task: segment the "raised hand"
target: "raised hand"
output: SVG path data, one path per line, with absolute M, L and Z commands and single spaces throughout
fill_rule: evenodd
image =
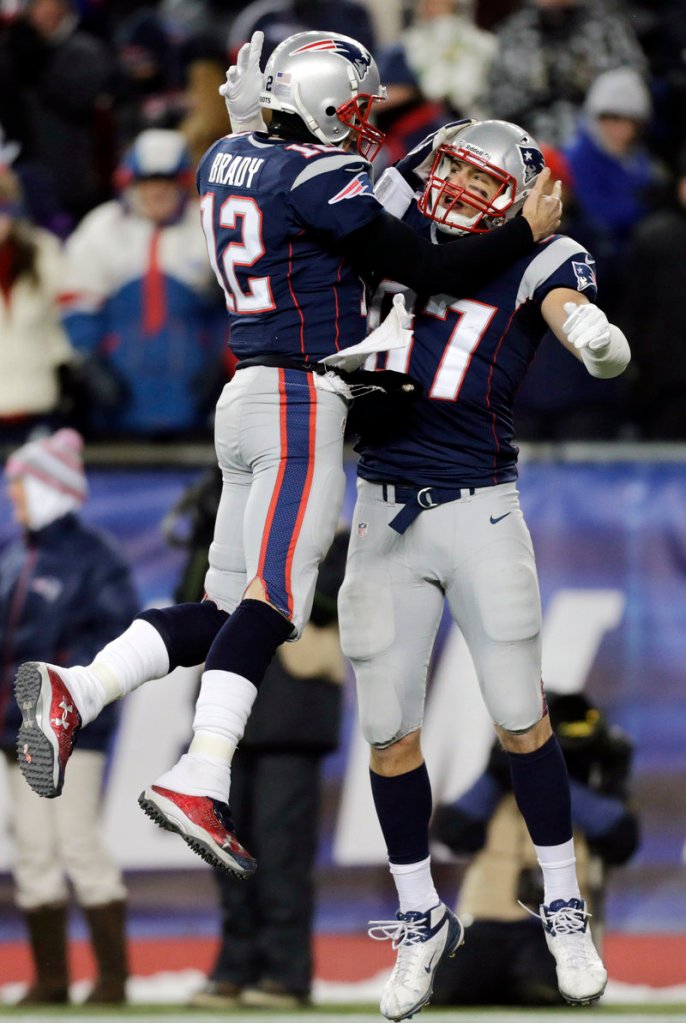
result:
M 535 241 L 541 241 L 556 231 L 560 224 L 562 215 L 561 184 L 559 180 L 552 183 L 550 170 L 546 166 L 537 179 L 523 206 L 522 214 L 530 225 Z
M 235 65 L 230 66 L 226 73 L 226 82 L 219 87 L 219 93 L 224 97 L 233 132 L 256 130 L 264 127 L 259 104 L 259 98 L 262 90 L 263 76 L 260 66 L 260 60 L 264 37 L 262 31 L 255 31 L 252 36 L 239 50 Z

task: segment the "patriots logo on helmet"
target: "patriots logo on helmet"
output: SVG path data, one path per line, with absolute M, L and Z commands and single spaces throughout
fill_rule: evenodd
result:
M 303 53 L 336 52 L 352 63 L 360 80 L 364 77 L 371 64 L 371 55 L 361 46 L 351 40 L 328 38 L 306 44 L 290 52 L 290 56 Z
M 525 185 L 527 185 L 544 170 L 545 162 L 543 154 L 536 146 L 521 144 L 517 146 L 524 170 L 523 180 Z
M 590 261 L 580 262 L 572 260 L 572 266 L 577 279 L 577 290 L 582 291 L 591 286 L 596 287 L 595 262 L 591 259 Z

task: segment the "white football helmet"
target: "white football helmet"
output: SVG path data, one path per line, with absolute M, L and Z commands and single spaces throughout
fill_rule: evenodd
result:
M 461 131 L 453 143 L 438 146 L 419 205 L 420 211 L 439 225 L 442 230 L 457 233 L 481 233 L 503 224 L 520 211 L 538 176 L 545 166 L 544 156 L 537 142 L 517 124 L 499 120 L 478 121 Z M 489 200 L 474 187 L 449 180 L 450 171 L 455 166 L 454 161 L 473 166 L 487 173 L 498 182 L 498 190 Z
M 336 33 L 308 31 L 295 34 L 279 44 L 269 57 L 264 73 L 260 104 L 263 109 L 282 111 L 298 115 L 312 134 L 326 144 L 339 145 L 351 134 L 357 137 L 357 151 L 366 158 L 373 159 L 383 142 L 384 134 L 368 122 L 373 103 L 385 99 L 385 88 L 381 85 L 377 66 L 370 52 L 355 39 Z

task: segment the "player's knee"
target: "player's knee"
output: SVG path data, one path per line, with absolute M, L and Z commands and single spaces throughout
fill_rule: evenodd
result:
M 476 581 L 475 592 L 484 631 L 491 640 L 507 643 L 533 639 L 541 632 L 541 610 L 538 584 L 534 566 L 525 560 L 504 562 L 494 559 L 483 566 Z
M 243 595 L 243 599 L 262 600 L 260 601 L 268 602 L 268 600 L 265 586 L 263 582 L 260 578 L 256 577 L 250 583 L 247 587 Z
M 521 736 L 526 735 L 537 729 L 545 715 L 545 706 L 539 680 L 527 687 L 526 691 L 519 687 L 508 687 L 506 691 L 500 693 L 499 698 L 487 701 L 494 723 L 498 729 L 513 736 Z
M 510 737 L 513 739 L 531 739 L 540 725 L 543 717 L 542 711 L 538 710 L 534 711 L 535 716 L 532 718 L 530 708 L 528 711 L 523 710 L 518 713 L 514 712 L 506 717 L 501 721 L 494 722 L 503 738 Z
M 352 662 L 369 660 L 381 654 L 392 646 L 395 638 L 395 630 L 392 598 L 387 581 L 380 577 L 358 575 L 354 573 L 347 576 L 340 590 L 338 599 L 339 627 L 342 651 Z
M 539 717 L 532 723 L 522 728 L 512 728 L 497 727 L 498 736 L 504 748 L 510 752 L 521 753 L 528 753 L 536 751 L 550 738 L 552 732 L 548 715 L 541 711 Z
M 396 692 L 385 671 L 381 670 L 371 672 L 362 670 L 358 676 L 357 683 L 359 720 L 362 733 L 369 746 L 379 749 L 384 749 L 396 742 L 403 732 L 403 720 L 402 707 Z
M 416 729 L 393 738 L 390 742 L 382 744 L 377 743 L 372 745 L 371 756 L 371 769 L 377 773 L 387 776 L 401 774 L 413 769 L 421 757 L 421 729 Z

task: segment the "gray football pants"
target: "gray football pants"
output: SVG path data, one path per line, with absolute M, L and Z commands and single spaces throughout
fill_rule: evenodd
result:
M 339 521 L 345 487 L 345 477 L 342 464 L 347 403 L 341 396 L 316 389 L 314 375 L 297 370 L 262 367 L 251 367 L 238 371 L 224 389 L 216 407 L 215 443 L 223 484 L 205 583 L 206 593 L 219 607 L 230 613 L 241 600 L 247 584 L 258 578 L 262 583 L 269 601 L 294 624 L 296 639 L 310 615 L 319 564 L 329 548 Z
M 384 498 L 382 485 L 359 480 L 345 580 L 338 599 L 342 650 L 353 664 L 357 681 L 360 721 L 366 740 L 382 748 L 422 726 L 429 663 L 445 600 L 469 647 L 485 702 L 495 723 L 511 731 L 525 730 L 541 718 L 543 711 L 541 675 L 541 605 L 531 539 L 520 508 L 514 482 L 478 489 L 472 497 L 464 490 L 462 498 L 422 512 L 402 536 L 388 525 L 401 506 Z

